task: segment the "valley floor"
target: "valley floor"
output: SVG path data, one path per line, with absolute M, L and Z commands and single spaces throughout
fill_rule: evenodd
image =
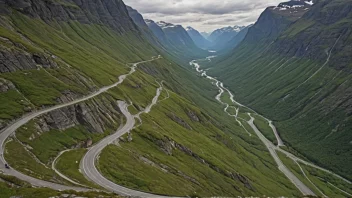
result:
M 224 112 L 234 119 L 248 136 L 252 138 L 258 137 L 266 147 L 276 163 L 279 169 L 303 195 L 322 196 L 326 196 L 326 194 L 340 196 L 350 196 L 350 190 L 351 182 L 329 171 L 317 166 L 281 149 L 281 147 L 285 147 L 273 123 L 269 120 L 258 114 L 253 110 L 235 101 L 234 96 L 222 83 L 214 78 L 207 75 L 205 71 L 201 70 L 199 65 L 196 61 L 192 61 L 190 65 L 194 66 L 200 75 L 208 79 L 219 89 L 219 94 L 214 98 L 224 106 Z M 116 132 L 111 135 L 106 137 L 93 146 L 85 153 L 80 165 L 80 169 L 85 176 L 92 182 L 103 188 L 121 195 L 127 196 L 160 197 L 160 195 L 142 192 L 137 189 L 130 189 L 114 183 L 110 179 L 105 177 L 106 173 L 102 173 L 97 166 L 96 162 L 104 148 L 109 144 L 113 144 L 116 140 L 140 125 L 136 126 L 136 119 L 142 124 L 141 113 L 149 113 L 154 105 L 161 101 L 169 98 L 170 94 L 167 91 L 167 97 L 161 100 L 158 99 L 163 89 L 163 83 L 161 82 L 151 103 L 144 110 L 132 115 L 129 108 L 132 104 L 128 105 L 125 101 L 118 101 L 118 106 L 126 120 L 125 124 L 119 128 Z M 5 167 L 6 161 L 4 157 L 6 140 L 19 128 L 34 118 L 46 113 L 81 102 L 85 101 L 97 96 L 122 83 L 128 76 L 134 72 L 138 64 L 156 60 L 162 58 L 159 56 L 148 61 L 144 61 L 134 64 L 128 74 L 120 76 L 118 82 L 110 86 L 104 87 L 93 93 L 80 99 L 32 113 L 14 122 L 0 134 L 1 146 L 1 167 Z M 55 171 L 71 184 L 78 185 L 77 187 L 50 182 L 31 177 L 13 169 L 2 168 L 1 171 L 6 174 L 14 176 L 35 186 L 43 187 L 47 187 L 58 190 L 90 191 L 92 189 L 74 181 L 67 175 L 65 176 L 55 169 L 55 159 L 53 165 Z M 305 173 L 304 169 L 309 170 L 311 177 L 315 177 L 311 169 L 318 169 L 323 175 L 330 175 L 328 180 L 323 180 L 324 184 L 329 184 L 331 188 L 323 188 L 321 183 L 311 178 Z M 291 171 L 292 167 L 287 165 L 288 161 L 279 157 L 283 154 L 297 164 L 304 175 L 303 178 L 296 173 Z M 265 135 L 271 134 L 277 145 L 275 145 L 262 134 L 258 127 L 262 130 L 266 131 Z M 212 56 L 205 59 L 211 61 Z M 304 168 L 299 165 L 304 165 Z

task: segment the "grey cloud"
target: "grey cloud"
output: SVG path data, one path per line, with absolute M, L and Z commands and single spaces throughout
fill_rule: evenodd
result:
M 168 22 L 180 24 L 187 27 L 189 25 L 203 31 L 208 31 L 225 26 L 231 25 L 247 25 L 256 21 L 262 11 L 269 6 L 275 5 L 285 0 L 221 0 L 223 1 L 215 0 L 123 0 L 126 4 L 131 6 L 136 9 L 146 18 L 152 19 L 156 21 L 163 20 Z

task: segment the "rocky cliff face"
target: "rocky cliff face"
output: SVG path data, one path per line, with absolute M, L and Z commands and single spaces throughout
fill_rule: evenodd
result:
M 51 0 L 42 1 L 34 0 L 1 0 L 0 4 L 4 5 L 2 13 L 11 12 L 11 8 L 16 10 L 22 13 L 35 18 L 39 18 L 45 21 L 63 21 L 76 20 L 82 23 L 92 23 L 105 25 L 121 33 L 129 31 L 138 31 L 135 25 L 128 16 L 128 12 L 124 4 L 121 0 L 97 0 L 99 1 L 91 0 L 59 0 L 61 1 Z
M 330 0 L 325 0 L 318 3 L 298 21 L 287 29 L 275 44 L 276 52 L 277 52 L 290 57 L 294 56 L 317 60 L 324 62 L 330 55 L 331 63 L 335 69 L 351 70 L 350 65 L 352 58 L 350 55 L 352 52 L 351 48 L 352 44 L 351 39 L 352 28 L 351 30 L 352 20 L 352 1 L 341 2 Z M 297 29 L 301 29 L 303 31 L 297 31 Z
M 270 41 L 274 39 L 284 31 L 290 25 L 298 19 L 302 17 L 312 6 L 308 1 L 298 0 L 300 1 L 292 1 L 281 3 L 277 6 L 268 7 L 260 16 L 257 22 L 250 28 L 246 37 L 247 42 L 251 42 L 253 43 L 261 41 L 263 42 Z
M 26 52 L 26 48 L 22 45 L 17 43 L 12 42 L 5 38 L 0 38 L 6 43 L 7 47 L 0 45 L 0 73 L 13 72 L 19 70 L 36 69 L 40 67 L 47 68 L 57 68 L 58 66 L 53 57 L 46 55 L 42 53 L 34 53 Z
M 133 21 L 138 27 L 141 31 L 144 37 L 146 38 L 153 44 L 157 47 L 161 49 L 165 50 L 165 46 L 163 46 L 162 41 L 163 40 L 158 40 L 158 38 L 157 36 L 153 34 L 153 32 L 148 26 L 142 15 L 136 10 L 129 6 L 126 6 L 128 11 L 129 16 L 130 16 Z
M 3 113 L 0 120 L 3 126 L 12 119 L 16 118 L 29 111 L 29 106 L 22 101 L 28 101 L 31 105 L 31 110 L 63 102 L 61 97 L 66 97 L 66 101 L 72 100 L 97 89 L 97 87 L 115 82 L 115 78 L 119 73 L 115 73 L 110 82 L 105 83 L 97 82 L 97 77 L 101 76 L 106 70 L 105 65 L 114 64 L 111 68 L 118 70 L 119 65 L 113 63 L 127 61 L 122 59 L 131 57 L 135 58 L 141 55 L 138 47 L 142 46 L 154 50 L 149 43 L 143 39 L 141 31 L 128 14 L 127 8 L 121 0 L 59 0 L 0 0 L 0 13 L 1 17 L 0 24 L 0 73 L 1 77 L 10 81 L 17 87 L 15 95 L 8 91 L 4 96 L 4 102 L 0 106 Z M 111 33 L 98 37 L 94 34 L 100 31 L 98 27 L 104 28 Z M 41 34 L 33 23 L 45 29 L 45 33 Z M 122 56 L 115 56 L 107 51 L 116 53 L 121 48 Z M 95 38 L 101 41 L 108 38 L 112 39 L 108 43 L 98 42 Z M 127 35 L 134 40 L 134 44 L 128 43 Z M 94 61 L 93 59 L 107 60 L 102 65 L 100 61 Z M 94 128 L 101 133 L 104 127 Z M 3 84 L 1 89 L 8 89 Z M 92 61 L 86 61 L 88 56 Z M 95 72 L 102 72 L 97 76 Z M 45 94 L 42 89 L 48 90 Z M 70 24 L 75 24 L 73 28 Z M 61 32 L 56 30 L 61 28 Z
M 145 21 L 144 20 L 143 16 L 136 10 L 129 6 L 126 6 L 128 11 L 129 16 L 130 16 L 136 25 L 143 29 L 148 29 L 148 27 Z
M 57 110 L 51 112 L 45 115 L 40 117 L 37 122 L 38 129 L 40 133 L 47 132 L 52 129 L 56 129 L 62 131 L 78 125 L 84 126 L 89 132 L 94 133 L 103 133 L 108 128 L 115 128 L 116 124 L 120 118 L 120 111 L 118 107 L 114 102 L 104 98 L 101 99 L 93 100 L 89 102 L 82 103 Z

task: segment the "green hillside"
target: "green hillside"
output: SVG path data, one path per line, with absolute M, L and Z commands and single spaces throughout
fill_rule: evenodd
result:
M 8 8 L 9 12 L 2 15 L 0 34 L 1 52 L 14 61 L 2 65 L 0 77 L 5 91 L 1 93 L 1 127 L 27 113 L 43 108 L 74 100 L 118 81 L 118 75 L 129 73 L 131 64 L 143 60 L 151 60 L 152 56 L 161 54 L 163 58 L 139 65 L 136 72 L 127 77 L 122 84 L 89 100 L 44 114 L 32 120 L 18 129 L 15 137 L 11 137 L 6 146 L 5 158 L 12 168 L 31 176 L 47 181 L 69 185 L 74 185 L 60 177 L 51 167 L 53 162 L 62 150 L 86 148 L 89 142 L 95 143 L 118 129 L 125 120 L 115 101 L 120 100 L 133 103 L 132 112 L 140 112 L 152 101 L 159 82 L 163 81 L 165 88 L 161 96 L 164 100 L 159 102 L 149 114 L 143 114 L 141 126 L 132 131 L 132 142 L 121 141 L 119 147 L 111 145 L 104 150 L 99 161 L 99 169 L 106 177 L 119 184 L 138 190 L 170 195 L 235 196 L 282 196 L 300 196 L 299 192 L 279 170 L 266 148 L 257 137 L 249 137 L 242 127 L 223 112 L 221 106 L 214 98 L 218 90 L 204 78 L 199 77 L 185 65 L 179 65 L 183 60 L 179 60 L 149 43 L 129 17 L 122 2 L 115 0 L 121 21 L 91 10 L 70 4 L 65 1 L 41 1 L 49 10 L 62 9 L 61 15 L 43 13 L 34 6 L 24 8 L 15 4 Z M 91 185 L 77 169 L 77 165 L 69 164 L 66 174 L 72 174 L 73 180 Z M 171 142 L 177 146 L 172 149 L 172 154 L 164 151 Z M 158 167 L 166 164 L 167 174 Z M 177 189 L 172 189 L 175 182 L 180 185 Z M 59 160 L 56 168 L 63 170 Z M 79 157 L 83 153 L 78 153 L 73 158 Z M 66 12 L 72 14 L 67 17 Z
M 274 120 L 280 134 L 286 144 L 305 156 L 311 161 L 329 169 L 347 178 L 352 179 L 351 165 L 351 129 L 352 125 L 351 108 L 351 55 L 350 57 L 352 15 L 349 10 L 352 6 L 352 1 L 322 0 L 317 2 L 314 6 L 299 19 L 280 29 L 277 37 L 260 40 L 257 44 L 253 42 L 254 35 L 258 34 L 257 30 L 264 22 L 273 25 L 273 21 L 279 22 L 284 19 L 277 18 L 277 13 L 270 14 L 269 9 L 267 15 L 263 15 L 249 32 L 245 40 L 226 58 L 217 60 L 209 71 L 214 76 L 218 76 L 234 92 L 236 99 L 244 104 L 248 105 L 272 120 Z

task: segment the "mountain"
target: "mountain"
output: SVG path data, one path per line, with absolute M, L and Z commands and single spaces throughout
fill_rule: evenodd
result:
M 168 53 L 175 54 L 178 58 L 183 56 L 186 61 L 194 59 L 203 57 L 207 55 L 207 51 L 203 50 L 196 46 L 194 42 L 183 27 L 179 25 L 174 25 L 170 23 L 162 22 L 155 22 L 146 18 L 145 22 L 149 28 L 160 42 L 167 48 Z
M 4 197 L 32 195 L 38 197 L 63 196 L 78 196 L 97 197 L 104 196 L 105 192 L 84 192 L 62 191 L 66 189 L 84 191 L 101 188 L 126 196 L 126 190 L 134 195 L 147 192 L 159 195 L 204 197 L 217 195 L 234 197 L 258 195 L 300 197 L 300 193 L 285 175 L 281 173 L 266 147 L 257 137 L 248 135 L 250 128 L 244 120 L 242 125 L 223 112 L 223 106 L 214 98 L 219 90 L 205 78 L 196 75 L 189 66 L 180 64 L 195 56 L 195 52 L 200 51 L 183 28 L 161 22 L 154 31 L 151 23 L 145 23 L 154 32 L 150 36 L 139 14 L 125 5 L 121 0 L 8 0 L 0 2 L 0 129 L 1 172 L 0 189 Z M 92 170 L 98 172 L 104 180 L 86 179 Z M 86 164 L 80 164 L 83 159 L 90 160 L 94 167 L 87 170 Z M 99 158 L 90 155 L 99 146 Z M 8 163 L 11 168 L 6 168 L 4 163 Z
M 227 43 L 222 47 L 221 51 L 223 51 L 225 53 L 231 51 L 235 48 L 243 41 L 247 34 L 249 29 L 254 25 L 252 24 L 247 26 L 243 29 L 234 37 Z
M 287 146 L 306 157 L 310 160 L 349 179 L 352 179 L 351 165 L 351 135 L 350 131 L 352 124 L 351 97 L 351 53 L 352 1 L 327 0 L 319 1 L 292 1 L 283 3 L 278 6 L 266 8 L 254 26 L 250 28 L 247 35 L 240 45 L 226 58 L 215 63 L 217 67 L 210 70 L 213 75 L 220 76 L 235 94 L 239 101 L 249 105 L 254 109 L 274 120 L 283 139 Z
M 200 32 L 201 35 L 206 39 L 208 39 L 211 34 L 210 32 Z
M 228 42 L 236 36 L 239 32 L 245 28 L 245 26 L 232 26 L 234 27 L 228 26 L 230 27 L 226 27 L 219 29 L 218 29 L 212 32 L 208 39 L 213 42 L 213 45 L 209 48 L 211 49 L 217 51 L 221 50 Z
M 148 19 L 145 19 L 145 21 L 146 23 L 149 28 L 160 41 L 164 42 L 164 43 L 168 41 L 168 40 L 165 33 L 160 26 L 153 21 Z
M 221 28 L 213 31 L 210 35 L 208 39 L 214 42 L 218 40 L 223 40 L 227 39 L 230 40 L 232 38 L 239 32 L 244 28 L 246 27 L 242 26 L 232 26 L 234 27 L 229 26 L 227 27 Z
M 162 21 L 156 23 L 163 31 L 168 39 L 176 46 L 182 48 L 188 48 L 193 49 L 197 48 L 194 42 L 185 29 L 180 25 L 176 25 Z
M 210 46 L 212 45 L 210 41 L 203 37 L 198 31 L 191 27 L 187 27 L 186 30 L 187 32 L 194 42 L 199 48 L 206 49 Z
M 277 6 L 268 7 L 261 15 L 258 20 L 255 24 L 249 31 L 247 40 L 254 43 L 258 42 L 271 41 L 277 38 L 279 34 L 295 21 L 299 19 L 309 10 L 313 3 L 313 1 L 306 1 L 300 0 L 298 1 L 290 1 L 281 3 Z
M 148 39 L 151 43 L 159 48 L 166 50 L 161 41 L 157 39 L 157 38 L 151 30 L 150 30 L 143 17 L 138 11 L 129 6 L 126 6 L 128 13 L 128 14 L 136 25 L 138 26 L 143 34 L 144 37 Z

